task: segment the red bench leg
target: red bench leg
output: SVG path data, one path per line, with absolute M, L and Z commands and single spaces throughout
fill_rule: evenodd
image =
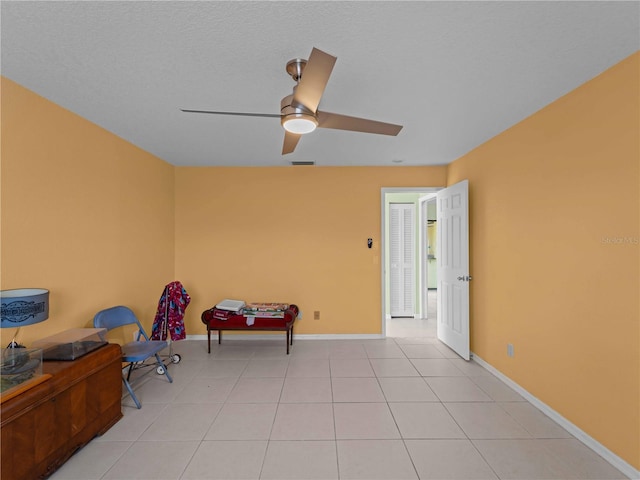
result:
M 289 354 L 290 336 L 290 329 L 287 329 L 286 332 L 286 351 L 287 355 Z
M 208 347 L 208 351 L 209 355 L 211 351 L 210 341 L 211 331 L 209 327 L 209 325 L 207 325 L 207 329 Z

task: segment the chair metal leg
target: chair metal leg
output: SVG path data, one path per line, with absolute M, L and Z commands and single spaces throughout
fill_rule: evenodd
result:
M 127 380 L 123 377 L 122 379 L 125 386 L 138 409 L 141 409 L 141 404 L 134 393 L 132 388 Z
M 169 382 L 172 383 L 172 379 L 168 372 L 168 370 L 167 366 L 165 366 L 160 357 L 159 354 L 155 354 L 156 359 L 158 364 L 158 366 L 163 368 L 164 373 L 168 379 Z
M 131 363 L 129 363 L 128 367 L 127 378 L 126 376 L 127 382 L 131 379 L 130 378 L 134 364 L 133 362 Z

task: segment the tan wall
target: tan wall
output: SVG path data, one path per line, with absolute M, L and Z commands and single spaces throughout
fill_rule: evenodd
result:
M 451 164 L 448 185 L 467 178 L 470 183 L 471 274 L 472 350 L 633 466 L 640 469 L 640 400 L 639 219 L 640 215 L 639 182 L 640 149 L 639 70 L 640 54 L 636 54 Z M 507 358 L 507 343 L 514 344 L 515 357 Z
M 348 167 L 200 168 L 176 168 L 176 275 L 192 295 L 193 301 L 187 312 L 186 327 L 189 334 L 201 334 L 206 331 L 200 320 L 200 313 L 224 298 L 236 298 L 248 301 L 278 301 L 296 303 L 304 313 L 297 327 L 297 333 L 344 333 L 377 334 L 381 333 L 381 187 L 443 186 L 446 179 L 446 167 L 390 167 L 372 168 Z M 367 248 L 367 240 L 370 236 L 374 242 L 372 250 Z M 313 311 L 320 311 L 320 320 L 313 320 Z
M 31 341 L 70 328 L 92 326 L 92 319 L 97 310 L 117 304 L 126 304 L 133 308 L 143 322 L 150 326 L 164 285 L 173 280 L 174 259 L 173 216 L 173 167 L 80 117 L 44 99 L 3 77 L 2 82 L 1 209 L 1 289 L 36 287 L 50 289 L 50 318 L 43 323 L 21 329 L 20 340 L 29 345 Z M 2 345 L 14 334 L 14 329 L 2 329 Z

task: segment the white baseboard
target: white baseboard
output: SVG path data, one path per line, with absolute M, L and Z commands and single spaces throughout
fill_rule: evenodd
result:
M 580 441 L 620 471 L 630 479 L 635 480 L 640 480 L 640 471 L 635 468 L 571 422 L 509 378 L 474 353 L 472 353 L 473 360 L 490 372 L 516 391 L 534 406 L 574 436 Z
M 381 334 L 302 334 L 294 333 L 294 341 L 303 340 L 362 340 L 382 339 L 387 338 Z M 236 334 L 225 332 L 223 336 L 224 339 L 232 339 L 236 340 L 240 339 L 249 341 L 252 340 L 278 339 L 283 335 L 273 334 Z M 187 335 L 186 340 L 207 340 L 207 335 Z M 217 338 L 217 333 L 212 333 L 212 338 Z
M 306 340 L 363 340 L 382 339 L 387 338 L 381 334 L 295 334 L 295 339 Z

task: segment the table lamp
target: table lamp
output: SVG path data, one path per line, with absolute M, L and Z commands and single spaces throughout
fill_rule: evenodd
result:
M 24 348 L 24 346 L 17 343 L 16 339 L 21 327 L 38 323 L 47 319 L 49 311 L 49 291 L 44 289 L 27 288 L 29 289 L 18 289 L 4 290 L 0 291 L 0 299 L 1 303 L 0 312 L 0 328 L 17 328 L 13 339 L 6 348 Z

